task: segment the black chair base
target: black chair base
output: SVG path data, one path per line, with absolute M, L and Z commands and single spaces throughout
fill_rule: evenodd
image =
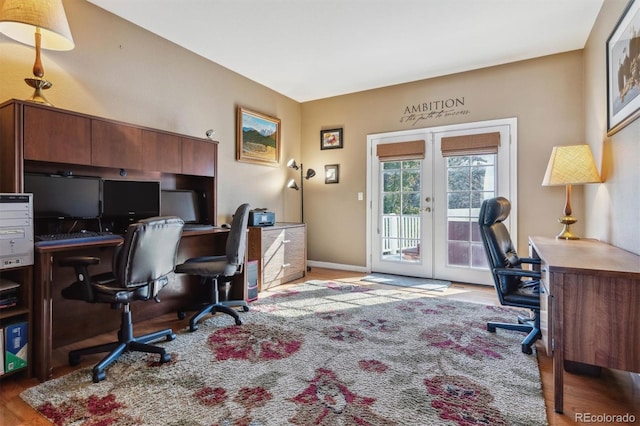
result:
M 535 321 L 533 320 L 527 322 L 515 324 L 511 323 L 507 323 L 487 322 L 487 331 L 495 333 L 497 328 L 528 333 L 527 335 L 521 344 L 522 352 L 526 354 L 533 354 L 532 346 L 536 343 L 534 342 L 541 337 L 541 331 L 539 327 L 535 325 Z
M 236 325 L 242 325 L 242 321 L 237 310 L 231 308 L 236 307 L 242 307 L 243 312 L 249 312 L 249 305 L 244 301 L 237 301 L 219 302 L 206 305 L 200 309 L 197 313 L 193 315 L 189 321 L 189 328 L 191 332 L 195 331 L 199 328 L 197 323 L 203 318 L 209 314 L 214 315 L 219 312 L 227 314 L 233 317 Z M 186 318 L 186 311 L 178 311 L 178 318 L 182 319 Z
M 237 310 L 231 308 L 241 307 L 244 312 L 249 312 L 249 306 L 247 302 L 243 300 L 238 300 L 220 301 L 218 289 L 218 278 L 212 277 L 202 277 L 201 280 L 205 285 L 208 280 L 213 280 L 213 285 L 210 286 L 211 290 L 210 297 L 211 302 L 200 305 L 197 307 L 189 310 L 196 310 L 197 312 L 191 318 L 189 322 L 189 329 L 191 332 L 195 331 L 199 328 L 197 323 L 203 318 L 209 314 L 214 315 L 219 312 L 227 314 L 233 317 L 236 325 L 242 325 L 242 321 Z M 186 310 L 180 310 L 178 313 L 178 319 L 182 319 L 186 318 Z M 224 282 L 228 286 L 228 282 Z
M 105 369 L 118 359 L 124 353 L 130 351 L 149 353 L 156 353 L 160 355 L 160 362 L 165 363 L 171 361 L 171 355 L 167 353 L 165 348 L 148 344 L 150 342 L 165 338 L 167 342 L 176 339 L 176 334 L 170 329 L 163 330 L 154 332 L 137 337 L 133 337 L 133 329 L 131 319 L 131 314 L 126 304 L 123 309 L 121 327 L 118 333 L 118 341 L 70 351 L 68 355 L 69 365 L 74 366 L 80 363 L 81 356 L 106 352 L 109 352 L 99 363 L 94 366 L 92 377 L 95 384 L 106 378 Z

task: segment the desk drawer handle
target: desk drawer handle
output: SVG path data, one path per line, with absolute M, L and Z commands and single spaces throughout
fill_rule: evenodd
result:
M 291 266 L 291 265 L 290 263 L 286 263 L 282 265 L 282 268 L 286 268 Z
M 286 244 L 291 242 L 291 240 L 283 240 L 283 244 Z

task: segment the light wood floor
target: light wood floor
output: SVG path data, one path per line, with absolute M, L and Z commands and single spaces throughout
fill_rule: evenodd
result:
M 632 414 L 635 418 L 635 424 L 640 424 L 640 377 L 625 372 L 606 370 L 597 378 L 565 373 L 565 413 L 561 415 L 554 412 L 552 406 L 552 366 L 551 359 L 544 355 L 544 349 L 538 347 L 537 355 L 539 363 L 548 418 L 550 425 L 572 425 L 582 423 L 578 416 L 587 414 L 600 415 Z M 22 401 L 19 395 L 23 390 L 37 384 L 37 379 L 11 376 L 0 381 L 0 425 L 14 426 L 33 425 L 49 425 L 50 423 Z M 489 304 L 499 304 L 493 288 L 489 287 L 454 283 L 446 292 L 428 292 L 412 289 L 405 290 L 422 292 L 429 296 L 449 298 L 469 302 Z M 95 338 L 55 350 L 54 355 L 54 378 L 68 373 L 74 369 L 66 365 L 67 353 L 69 349 L 112 340 L 114 335 L 101 335 Z M 348 282 L 357 282 L 364 276 L 359 273 L 313 268 L 305 278 L 285 285 L 287 286 L 307 280 L 336 280 Z M 169 327 L 179 329 L 187 326 L 187 320 L 178 321 L 175 314 L 167 314 L 159 318 L 134 325 L 137 334 Z M 101 354 L 94 357 L 87 357 L 78 368 L 94 364 L 101 358 Z M 513 404 L 518 404 L 518 398 L 515 394 Z M 361 282 L 361 284 L 374 286 L 370 283 Z

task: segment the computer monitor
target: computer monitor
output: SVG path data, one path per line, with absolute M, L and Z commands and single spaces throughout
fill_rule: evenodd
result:
M 34 218 L 43 219 L 94 219 L 100 217 L 100 178 L 92 177 L 67 176 L 48 174 L 24 173 L 24 192 L 33 194 L 33 204 Z
M 137 220 L 159 215 L 160 209 L 160 182 L 156 181 L 105 180 L 103 180 L 102 186 L 103 206 L 102 217 L 107 218 L 119 219 L 124 218 Z
M 161 190 L 161 216 L 176 216 L 182 218 L 185 224 L 201 224 L 200 205 L 200 196 L 196 191 L 188 190 Z

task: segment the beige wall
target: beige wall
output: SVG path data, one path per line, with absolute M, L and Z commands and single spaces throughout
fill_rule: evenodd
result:
M 216 129 L 215 139 L 219 141 L 219 201 L 218 214 L 220 223 L 228 222 L 237 205 L 248 201 L 253 207 L 267 207 L 276 212 L 279 219 L 294 220 L 285 214 L 288 204 L 298 205 L 295 194 L 284 193 L 283 188 L 290 172 L 283 166 L 278 168 L 235 162 L 235 109 L 238 105 L 282 119 L 282 158 L 299 155 L 301 108 L 299 103 L 198 56 L 82 0 L 65 0 L 64 5 L 76 45 L 74 50 L 65 52 L 43 51 L 45 75 L 55 85 L 45 93 L 50 102 L 61 108 L 204 138 L 208 128 Z M 22 80 L 30 75 L 34 57 L 34 48 L 17 43 L 0 33 L 0 102 L 13 98 L 26 99 L 33 92 Z
M 612 136 L 607 138 L 606 49 L 606 42 L 627 4 L 627 0 L 607 0 L 604 4 L 585 48 L 585 107 L 586 140 L 590 145 L 602 172 L 604 183 L 600 185 L 590 185 L 586 190 L 587 234 L 640 255 L 640 118 Z
M 312 180 L 305 184 L 305 217 L 309 230 L 309 260 L 361 266 L 366 265 L 365 222 L 367 201 L 357 201 L 357 192 L 366 192 L 366 135 L 370 134 L 449 124 L 515 117 L 518 121 L 518 201 L 519 209 L 519 251 L 527 253 L 527 235 L 555 235 L 561 230 L 557 220 L 564 208 L 564 188 L 540 186 L 553 145 L 584 144 L 584 127 L 582 63 L 582 50 L 552 56 L 344 96 L 304 103 L 302 107 L 302 153 L 306 166 L 323 171 L 325 164 L 340 163 L 340 184 L 325 185 L 322 178 Z M 469 114 L 423 120 L 417 125 L 408 121 L 401 122 L 406 106 L 451 98 L 464 98 L 464 108 Z M 320 128 L 344 127 L 344 149 L 320 150 L 319 137 Z M 576 232 L 582 232 L 585 217 L 582 201 L 582 188 L 575 188 L 573 201 L 574 213 L 580 220 L 574 227 Z
M 365 230 L 366 201 L 357 201 L 357 192 L 366 192 L 366 135 L 417 127 L 400 120 L 406 107 L 430 101 L 464 97 L 467 115 L 425 120 L 418 128 L 510 117 L 518 118 L 519 222 L 519 250 L 526 251 L 526 235 L 555 235 L 560 229 L 556 222 L 565 201 L 563 188 L 540 186 L 552 145 L 590 142 L 607 178 L 606 184 L 588 186 L 588 204 L 584 206 L 581 187 L 574 190 L 574 213 L 580 221 L 574 226 L 577 233 L 602 238 L 640 252 L 637 233 L 639 205 L 638 195 L 638 142 L 640 120 L 608 140 L 604 135 L 606 108 L 604 85 L 604 42 L 627 0 L 607 0 L 586 51 L 577 51 L 464 73 L 301 104 L 223 68 L 81 0 L 65 0 L 65 6 L 77 48 L 68 52 L 42 52 L 47 78 L 55 83 L 46 95 L 58 107 L 201 137 L 208 128 L 214 128 L 219 145 L 219 222 L 227 222 L 238 204 L 247 201 L 256 207 L 266 207 L 276 212 L 279 221 L 299 221 L 299 192 L 283 189 L 288 179 L 299 175 L 284 165 L 290 157 L 319 172 L 317 177 L 305 183 L 305 218 L 309 228 L 309 260 L 362 267 L 366 264 Z M 282 119 L 282 165 L 277 168 L 235 162 L 235 107 L 239 105 Z M 34 50 L 0 35 L 0 100 L 28 98 L 32 91 L 21 80 L 30 74 Z M 344 127 L 344 149 L 320 150 L 319 135 L 320 129 Z M 340 184 L 324 185 L 323 165 L 340 163 Z

